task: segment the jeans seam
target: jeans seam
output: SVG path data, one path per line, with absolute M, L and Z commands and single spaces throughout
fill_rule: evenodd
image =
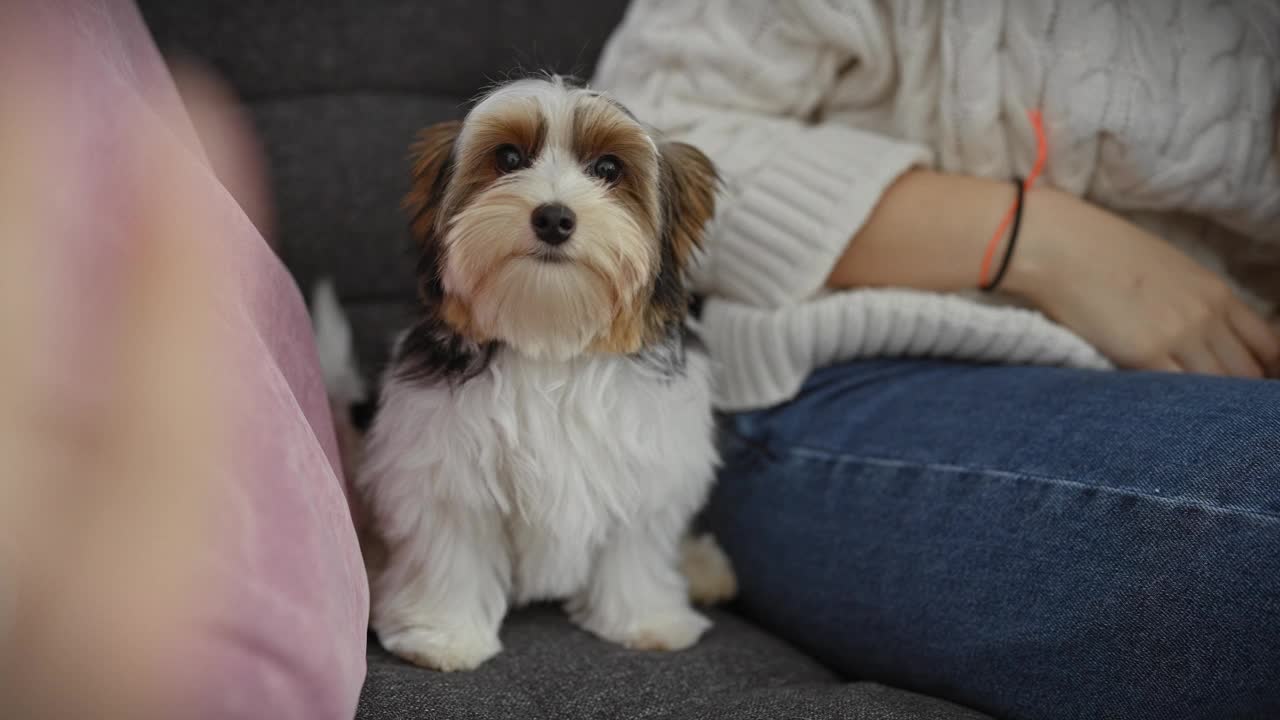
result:
M 801 459 L 817 460 L 829 463 L 844 462 L 888 468 L 916 468 L 930 471 L 957 474 L 975 473 L 1005 480 L 1029 480 L 1076 488 L 1088 488 L 1107 493 L 1144 499 L 1178 507 L 1188 507 L 1211 512 L 1243 515 L 1272 522 L 1280 521 L 1280 514 L 1259 510 L 1220 505 L 1183 497 L 1175 498 L 1128 489 L 1119 488 L 1035 473 L 1019 472 L 974 466 L 966 466 L 941 463 L 932 463 L 841 453 L 801 446 L 793 446 L 787 449 L 788 454 Z

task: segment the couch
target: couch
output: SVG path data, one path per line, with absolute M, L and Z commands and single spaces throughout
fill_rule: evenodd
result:
M 460 117 L 479 90 L 519 69 L 546 69 L 588 77 L 604 40 L 625 9 L 624 0 L 558 2 L 510 0 L 319 0 L 315 2 L 204 2 L 181 0 L 144 0 L 141 11 L 161 50 L 204 60 L 229 80 L 247 107 L 265 151 L 276 210 L 272 242 L 302 290 L 330 276 L 352 321 L 362 370 L 372 377 L 386 360 L 389 338 L 413 313 L 412 266 L 406 220 L 398 205 L 408 183 L 407 147 L 415 130 L 437 121 Z M 410 666 L 385 653 L 369 635 L 366 680 L 358 704 L 357 718 L 835 718 L 956 720 L 983 716 L 947 702 L 869 682 L 841 678 L 780 638 L 728 608 L 712 611 L 715 627 L 695 648 L 675 654 L 638 653 L 607 644 L 574 628 L 556 607 L 540 606 L 512 612 L 502 629 L 504 652 L 475 672 L 443 674 Z

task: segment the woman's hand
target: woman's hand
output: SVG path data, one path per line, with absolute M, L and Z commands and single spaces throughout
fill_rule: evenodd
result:
M 1045 189 L 1027 193 L 1023 229 L 1003 289 L 1026 298 L 1052 318 L 1076 332 L 1120 367 L 1258 378 L 1280 373 L 1280 339 L 1264 320 L 1246 306 L 1225 281 L 1161 239 L 1100 208 L 1066 193 Z

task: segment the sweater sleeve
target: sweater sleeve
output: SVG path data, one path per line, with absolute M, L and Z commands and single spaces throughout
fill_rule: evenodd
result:
M 664 2 L 636 0 L 607 47 L 596 76 L 596 84 L 614 94 L 637 115 L 671 137 L 697 145 L 714 161 L 725 183 L 716 216 L 708 232 L 707 249 L 693 279 L 699 289 L 749 306 L 774 307 L 810 299 L 820 292 L 835 263 L 891 183 L 911 166 L 929 164 L 930 152 L 919 146 L 834 123 L 813 122 L 821 113 L 823 99 L 843 72 L 857 72 L 871 84 L 891 75 L 893 59 L 887 45 L 888 31 L 872 2 L 865 3 L 864 12 L 824 13 L 821 2 L 741 2 L 718 0 Z

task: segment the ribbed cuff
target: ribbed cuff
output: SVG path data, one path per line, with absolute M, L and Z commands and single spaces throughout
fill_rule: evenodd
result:
M 777 307 L 815 296 L 855 233 L 861 228 L 887 187 L 911 166 L 929 163 L 930 153 L 922 147 L 841 126 L 825 125 L 793 130 L 778 140 L 765 162 L 750 177 L 740 178 L 740 191 L 717 220 L 710 268 L 716 293 L 728 299 L 758 307 Z
M 768 310 L 712 299 L 707 301 L 697 330 L 716 364 L 715 406 L 726 413 L 770 407 L 793 398 L 808 375 L 816 368 L 860 358 L 885 357 L 944 358 L 979 362 L 1097 368 L 1110 368 L 1110 363 L 1084 340 L 1034 310 L 983 305 L 960 296 L 906 290 L 870 289 L 832 294 L 810 302 Z

